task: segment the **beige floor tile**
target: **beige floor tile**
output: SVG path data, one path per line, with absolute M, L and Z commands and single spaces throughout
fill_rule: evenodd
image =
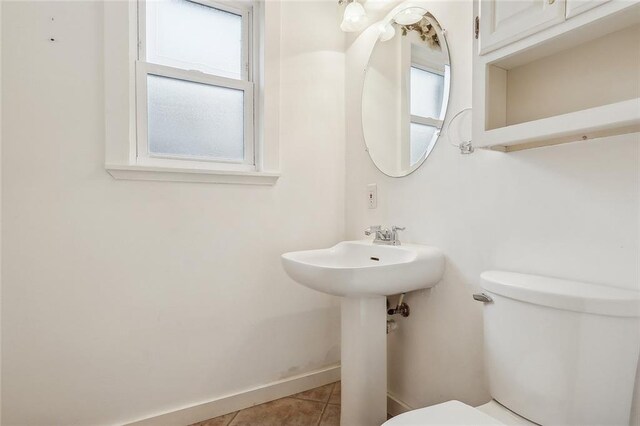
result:
M 214 418 L 204 421 L 196 423 L 190 426 L 227 426 L 237 413 L 236 411 L 232 413 L 228 414 Z
M 329 404 L 325 409 L 321 419 L 320 426 L 340 426 L 340 421 L 341 407 L 338 405 Z
M 289 398 L 284 398 L 278 400 L 259 405 L 246 409 L 240 411 L 230 424 L 231 426 L 315 426 L 320 419 L 324 405 L 322 402 Z
M 336 382 L 332 393 L 329 399 L 329 403 L 332 404 L 340 404 L 341 402 L 341 382 Z
M 329 384 L 327 385 L 308 390 L 297 394 L 291 395 L 292 398 L 296 398 L 315 401 L 326 402 L 328 401 L 332 390 L 335 384 Z

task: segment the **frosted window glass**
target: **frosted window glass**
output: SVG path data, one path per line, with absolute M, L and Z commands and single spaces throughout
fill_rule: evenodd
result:
M 411 100 L 411 114 L 423 117 L 430 117 L 436 119 L 440 119 L 443 99 L 444 85 L 444 76 L 413 67 L 411 67 L 411 80 L 410 84 L 411 90 L 410 96 Z
M 412 166 L 421 160 L 424 155 L 435 141 L 435 137 L 436 127 L 429 126 L 416 123 L 410 123 L 410 162 Z
M 184 0 L 162 0 L 146 2 L 147 12 L 147 44 L 146 49 L 148 62 L 188 69 L 192 69 L 229 78 L 242 79 L 242 16 Z
M 150 154 L 160 154 L 240 161 L 244 160 L 244 104 L 244 93 L 240 90 L 208 85 L 153 75 L 147 75 L 148 133 L 148 145 Z

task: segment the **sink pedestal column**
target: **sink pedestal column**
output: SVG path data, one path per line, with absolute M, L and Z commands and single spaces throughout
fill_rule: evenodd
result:
M 386 311 L 386 296 L 376 296 L 369 298 L 354 298 L 346 297 L 342 299 L 341 312 L 341 425 L 346 426 L 379 426 L 387 420 L 387 378 Z

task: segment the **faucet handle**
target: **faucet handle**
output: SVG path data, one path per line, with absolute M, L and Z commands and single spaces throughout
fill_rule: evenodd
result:
M 392 225 L 391 237 L 390 235 L 392 245 L 397 246 L 401 245 L 401 243 L 398 237 L 398 232 L 396 231 L 401 231 L 405 230 L 405 227 L 399 227 L 394 225 L 393 227 Z
M 372 235 L 371 234 L 381 230 L 381 225 L 375 225 L 367 228 L 364 232 L 366 236 Z

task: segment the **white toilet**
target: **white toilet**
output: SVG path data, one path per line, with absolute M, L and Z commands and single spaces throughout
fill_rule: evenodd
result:
M 458 401 L 451 401 L 401 414 L 384 423 L 389 426 L 412 425 L 587 425 L 628 425 L 640 346 L 640 293 L 616 288 L 508 272 L 490 271 L 480 274 L 484 293 L 473 297 L 484 301 L 484 322 L 485 360 L 492 401 L 476 409 Z

